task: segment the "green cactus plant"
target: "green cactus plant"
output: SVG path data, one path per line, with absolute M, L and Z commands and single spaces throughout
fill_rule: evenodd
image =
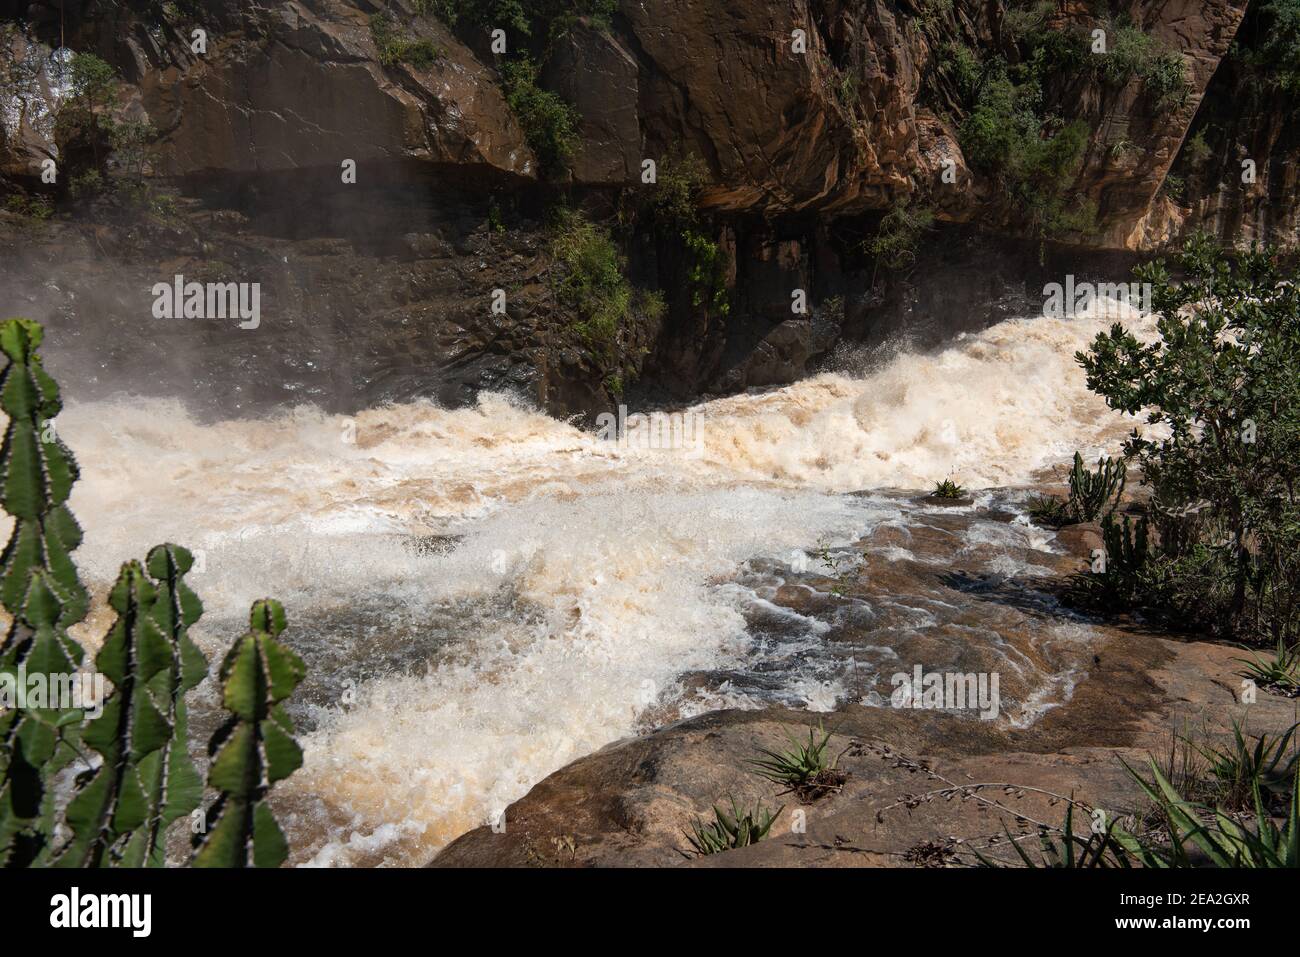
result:
M 89 603 L 69 554 L 81 543 L 81 529 L 65 505 L 79 473 L 73 454 L 54 433 L 51 423 L 62 408 L 58 386 L 46 372 L 36 351 L 44 337 L 40 324 L 24 319 L 9 319 L 0 325 L 0 348 L 9 361 L 0 376 L 0 407 L 9 418 L 0 455 L 1 480 L 0 502 L 15 521 L 13 533 L 0 559 L 0 604 L 17 617 L 29 587 L 29 572 L 37 567 L 47 570 L 62 607 L 60 623 L 66 627 L 83 619 Z M 12 628 L 0 650 L 0 657 L 22 654 L 23 632 Z
M 0 865 L 22 867 L 47 861 L 51 848 L 50 837 L 54 829 L 53 791 L 48 781 L 77 756 L 76 731 L 83 714 L 78 708 L 50 706 L 14 707 L 0 716 Z M 43 676 L 50 688 L 61 686 L 76 670 L 82 656 L 80 646 L 70 639 L 60 622 L 64 613 L 59 591 L 45 570 L 38 568 L 30 572 L 28 593 L 22 600 L 22 615 L 13 625 L 25 629 L 25 653 L 16 667 L 0 669 L 19 680 L 24 675 Z
M 163 866 L 165 830 L 174 820 L 195 810 L 201 803 L 202 782 L 188 755 L 185 693 L 207 676 L 206 661 L 188 637 L 187 628 L 201 615 L 201 604 L 181 579 L 193 564 L 189 552 L 175 545 L 163 545 L 151 550 L 147 563 L 155 584 L 137 561 L 125 563 L 108 599 L 117 617 L 96 659 L 97 669 L 113 683 L 114 691 L 104 703 L 102 715 L 87 724 L 81 740 L 104 758 L 101 767 L 84 782 L 67 807 L 66 820 L 74 835 L 54 860 L 59 866 Z
M 284 610 L 278 601 L 266 599 L 255 602 L 250 613 L 250 630 L 233 644 L 220 669 L 223 704 L 232 715 L 212 736 L 208 752 L 213 756 L 208 783 L 221 794 L 208 813 L 206 833 L 195 836 L 194 867 L 278 867 L 287 857 L 288 845 L 266 800 L 270 788 L 302 765 L 302 753 L 292 736 L 295 728 L 282 703 L 305 676 L 305 666 L 296 654 L 276 640 L 286 626 Z
M 40 325 L 24 318 L 0 322 L 0 348 L 7 360 L 0 377 L 0 409 L 9 417 L 0 451 L 0 505 L 15 520 L 11 536 L 0 558 L 0 602 L 11 616 L 10 626 L 0 645 L 0 669 L 16 686 L 23 674 L 43 675 L 48 682 L 66 687 L 85 654 L 65 628 L 85 617 L 88 599 L 69 554 L 81 543 L 81 530 L 65 504 L 78 474 L 74 457 L 54 433 L 51 423 L 62 407 L 56 382 L 45 373 L 37 350 L 44 336 Z M 32 864 L 49 849 L 51 797 L 47 781 L 76 755 L 73 741 L 80 712 L 72 708 L 12 708 L 0 715 L 0 865 Z
M 1145 516 L 1132 523 L 1128 515 L 1123 516 L 1122 523 L 1116 522 L 1112 512 L 1102 521 L 1102 534 L 1108 573 L 1112 570 L 1125 575 L 1135 574 L 1144 567 L 1150 554 L 1148 522 Z
M 96 657 L 96 667 L 114 685 L 98 716 L 86 722 L 84 711 L 49 697 L 0 711 L 0 866 L 163 866 L 167 828 L 202 804 L 203 783 L 189 756 L 186 694 L 207 676 L 207 662 L 187 634 L 202 613 L 202 604 L 183 579 L 194 563 L 189 551 L 168 543 L 151 549 L 145 563 L 126 562 L 108 598 L 116 618 Z M 85 653 L 66 628 L 85 617 L 89 601 L 69 554 L 80 544 L 81 531 L 65 504 L 78 471 L 71 453 L 55 436 L 49 424 L 60 408 L 58 387 L 39 364 L 40 325 L 14 318 L 0 325 L 0 345 L 8 361 L 0 376 L 0 407 L 9 419 L 0 456 L 0 504 L 14 519 L 14 531 L 0 561 L 0 601 L 13 621 L 0 646 L 0 679 L 19 688 L 21 675 L 39 675 L 48 687 L 70 687 Z M 265 801 L 268 789 L 298 767 L 303 759 L 282 703 L 304 677 L 303 661 L 276 640 L 286 624 L 282 606 L 270 599 L 254 603 L 250 631 L 235 642 L 220 670 L 224 704 L 233 714 L 211 741 L 210 782 L 221 794 L 206 816 L 208 831 L 196 837 L 195 866 L 277 866 L 287 857 L 287 844 Z M 59 828 L 50 780 L 82 753 L 81 744 L 103 759 L 78 777 Z
M 1093 522 L 1112 511 L 1117 504 L 1125 486 L 1127 470 L 1125 462 L 1121 459 L 1099 458 L 1097 472 L 1092 472 L 1085 467 L 1081 454 L 1076 451 L 1069 479 L 1069 502 L 1071 511 L 1080 522 Z

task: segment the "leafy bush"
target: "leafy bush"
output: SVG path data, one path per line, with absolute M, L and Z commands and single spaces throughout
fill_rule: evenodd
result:
M 5 209 L 9 212 L 37 222 L 43 222 L 47 220 L 53 215 L 54 209 L 53 202 L 47 197 L 38 195 L 30 196 L 15 192 L 6 197 Z
M 1036 79 L 1016 85 L 1003 68 L 981 86 L 974 108 L 961 125 L 958 135 L 966 158 L 977 169 L 998 178 L 1012 207 L 1040 237 L 1090 229 L 1096 212 L 1077 203 L 1072 206 L 1065 195 L 1082 158 L 1089 136 L 1088 126 L 1079 120 L 1052 129 L 1040 115 L 1042 92 Z
M 873 238 L 866 243 L 866 248 L 875 258 L 878 263 L 892 270 L 900 270 L 913 264 L 923 234 L 932 227 L 934 219 L 932 211 L 928 209 L 910 209 L 905 201 L 892 208 L 882 219 Z
M 1136 76 L 1142 75 L 1155 55 L 1156 41 L 1141 30 L 1131 25 L 1121 25 L 1109 33 L 1107 51 L 1102 60 L 1100 71 L 1103 78 L 1114 85 L 1123 85 Z
M 537 156 L 544 170 L 552 172 L 562 168 L 572 156 L 578 143 L 578 115 L 573 107 L 556 94 L 541 88 L 537 83 L 539 68 L 533 60 L 523 57 L 506 63 L 502 68 L 502 77 L 507 103 L 520 122 L 529 145 Z
M 1003 19 L 1003 27 L 1012 39 L 1017 40 L 1029 37 L 1042 30 L 1050 18 L 1056 11 L 1056 4 L 1051 0 L 1021 0 L 1021 2 L 1009 4 Z
M 500 28 L 527 38 L 532 36 L 548 42 L 565 34 L 579 17 L 586 17 L 595 26 L 607 29 L 617 8 L 617 0 L 414 0 L 418 12 L 436 16 L 453 28 L 463 23 L 479 28 Z
M 15 520 L 11 537 L 0 559 L 0 601 L 12 620 L 0 647 L 0 674 L 8 687 L 26 689 L 38 675 L 52 694 L 68 692 L 68 700 L 19 698 L 0 714 L 0 862 L 7 866 L 162 867 L 168 829 L 178 820 L 198 812 L 204 788 L 189 755 L 186 694 L 207 676 L 207 663 L 187 633 L 203 612 L 200 601 L 183 580 L 194 561 L 187 550 L 167 543 L 150 550 L 145 563 L 126 562 L 107 599 L 116 616 L 94 662 L 113 687 L 96 717 L 87 720 L 84 710 L 95 703 L 70 697 L 85 651 L 66 629 L 86 617 L 89 600 L 70 555 L 81 542 L 81 531 L 66 504 L 79 473 L 73 456 L 49 425 L 61 408 L 58 386 L 45 372 L 37 351 L 44 332 L 30 320 L 12 319 L 0 324 L 0 345 L 8 361 L 0 375 L 0 406 L 9 418 L 0 459 L 4 510 Z M 194 864 L 277 866 L 287 857 L 287 845 L 264 799 L 269 788 L 301 764 L 291 722 L 278 705 L 302 678 L 303 662 L 265 635 L 252 635 L 236 644 L 222 669 L 223 701 L 233 717 L 213 738 L 214 760 L 208 780 L 219 796 L 196 835 Z M 55 778 L 90 750 L 101 758 L 74 779 L 72 796 L 60 813 L 56 805 Z M 254 604 L 253 628 L 283 630 L 283 609 L 270 600 Z
M 674 236 L 681 244 L 685 261 L 686 279 L 694 306 L 705 306 L 723 316 L 730 312 L 730 294 L 728 286 L 730 259 L 720 244 L 705 232 L 697 203 L 697 195 L 707 180 L 707 168 L 697 156 L 672 153 L 662 158 L 657 167 L 655 183 L 649 194 L 649 210 L 660 233 L 666 236 Z
M 697 306 L 708 306 L 720 315 L 727 315 L 730 311 L 730 297 L 727 281 L 730 260 L 718 242 L 694 229 L 688 229 L 681 234 L 687 257 L 687 279 L 690 286 L 693 304 Z
M 1131 24 L 1123 24 L 1112 31 L 1107 54 L 1101 58 L 1100 74 L 1108 82 L 1119 87 L 1136 77 L 1141 77 L 1146 91 L 1159 109 L 1183 105 L 1191 91 L 1182 54 L 1172 50 L 1162 50 L 1153 38 Z
M 1258 8 L 1259 23 L 1258 44 L 1253 50 L 1246 52 L 1243 58 L 1262 74 L 1266 81 L 1285 92 L 1294 94 L 1300 91 L 1300 0 L 1265 0 Z
M 623 274 L 624 260 L 607 229 L 596 225 L 578 212 L 562 209 L 557 212 L 551 238 L 551 252 L 559 268 L 551 272 L 551 287 L 559 302 L 575 312 L 575 330 L 591 345 L 611 346 L 624 322 L 638 316 L 651 320 L 659 320 L 665 308 L 661 293 L 635 290 Z
M 1185 62 L 1182 55 L 1175 51 L 1164 51 L 1151 61 L 1143 73 L 1144 87 L 1147 93 L 1154 99 L 1157 109 L 1181 108 L 1187 101 L 1190 95 L 1190 84 L 1187 77 Z
M 1200 129 L 1184 142 L 1181 152 L 1186 163 L 1191 167 L 1199 167 L 1211 156 L 1212 151 L 1206 140 L 1205 129 Z
M 1300 461 L 1300 289 L 1293 275 L 1282 273 L 1275 251 L 1254 247 L 1231 258 L 1206 235 L 1197 235 L 1175 259 L 1185 278 L 1175 284 L 1163 260 L 1138 268 L 1137 278 L 1151 283 L 1160 339 L 1144 344 L 1118 322 L 1076 358 L 1085 370 L 1089 388 L 1103 396 L 1111 408 L 1133 414 L 1146 411 L 1148 421 L 1168 429 L 1167 438 L 1147 438 L 1136 433 L 1125 445 L 1126 456 L 1138 462 L 1153 493 L 1152 517 L 1160 538 L 1156 599 L 1176 593 L 1201 595 L 1203 625 L 1259 643 L 1294 645 L 1300 638 L 1300 503 L 1296 498 L 1295 463 Z
M 949 79 L 963 104 L 968 106 L 973 104 L 985 74 L 985 69 L 976 52 L 969 47 L 958 43 L 949 43 L 941 48 L 936 59 L 938 70 Z

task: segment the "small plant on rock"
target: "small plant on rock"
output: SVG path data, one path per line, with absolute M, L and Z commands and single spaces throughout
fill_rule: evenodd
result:
M 1265 658 L 1247 648 L 1250 659 L 1236 659 L 1245 665 L 1244 669 L 1235 674 L 1252 681 L 1257 685 L 1275 693 L 1288 697 L 1300 696 L 1300 643 L 1289 648 L 1279 639 L 1272 658 Z
M 1252 806 L 1254 793 L 1257 788 L 1266 796 L 1285 793 L 1287 784 L 1296 765 L 1297 755 L 1290 746 L 1299 725 L 1293 725 L 1278 737 L 1263 733 L 1256 737 L 1252 745 L 1247 743 L 1240 723 L 1233 720 L 1233 742 L 1227 747 L 1196 746 L 1207 763 L 1207 771 L 1216 784 L 1217 804 L 1228 810 L 1248 810 Z
M 964 487 L 950 479 L 946 479 L 937 483 L 935 488 L 931 495 L 932 498 L 943 499 L 958 499 L 964 497 L 967 491 Z
M 766 837 L 772 825 L 784 809 L 780 808 L 774 813 L 770 812 L 760 803 L 752 809 L 742 810 L 732 798 L 730 814 L 715 805 L 713 809 L 714 821 L 708 822 L 697 816 L 691 824 L 692 831 L 686 833 L 686 837 L 697 854 L 706 855 L 756 844 Z
M 1039 525 L 1058 527 L 1068 524 L 1074 521 L 1073 515 L 1066 502 L 1055 496 L 1049 495 L 1035 495 L 1026 502 L 1026 509 L 1031 519 Z
M 824 795 L 840 790 L 848 776 L 837 767 L 838 760 L 828 758 L 827 750 L 832 734 L 823 730 L 820 725 L 816 731 L 809 727 L 806 745 L 791 736 L 791 749 L 779 752 L 766 749 L 758 750 L 765 757 L 749 761 L 760 777 L 784 786 L 783 793 L 794 793 L 802 803 L 809 803 Z

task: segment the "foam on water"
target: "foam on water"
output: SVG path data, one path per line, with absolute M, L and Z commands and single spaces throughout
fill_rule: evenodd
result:
M 381 674 L 360 684 L 353 704 L 323 703 L 305 740 L 306 766 L 280 788 L 296 862 L 319 864 L 420 864 L 461 832 L 486 821 L 549 772 L 638 728 L 638 716 L 686 672 L 739 667 L 754 650 L 743 599 L 728 584 L 751 559 L 782 561 L 813 544 L 846 545 L 881 523 L 907 521 L 888 499 L 829 494 L 866 488 L 923 487 L 947 475 L 975 488 L 1014 484 L 1075 451 L 1105 446 L 1130 427 L 1087 391 L 1072 358 L 1109 319 L 1037 319 L 1006 322 L 931 355 L 903 355 L 862 379 L 827 373 L 782 389 L 702 403 L 703 455 L 626 450 L 497 395 L 484 395 L 473 408 L 450 411 L 423 402 L 368 410 L 351 419 L 306 408 L 259 420 L 199 424 L 178 402 L 70 403 L 58 426 L 84 467 L 71 504 L 88 531 L 78 558 L 90 583 L 102 590 L 122 560 L 161 540 L 176 540 L 203 551 L 204 569 L 193 578 L 209 612 L 195 635 L 211 657 L 229 644 L 250 601 L 269 593 L 284 600 L 291 618 L 345 611 L 364 597 L 367 625 L 339 625 L 337 641 L 362 658 L 393 628 L 420 642 L 423 625 L 464 611 L 421 669 Z M 845 687 L 809 674 L 787 689 L 813 711 L 834 707 Z M 452 536 L 440 554 L 410 547 L 418 536 Z M 754 706 L 753 698 L 712 691 L 714 706 Z

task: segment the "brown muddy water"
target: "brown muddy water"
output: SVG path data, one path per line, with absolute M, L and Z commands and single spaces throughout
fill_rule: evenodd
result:
M 778 390 L 703 403 L 685 411 L 692 424 L 690 447 L 637 448 L 550 418 L 499 394 L 483 395 L 476 407 L 450 411 L 425 403 L 391 405 L 344 417 L 306 406 L 260 418 L 211 422 L 165 400 L 77 402 L 74 391 L 58 426 L 84 466 L 71 505 L 88 532 L 78 557 L 88 583 L 102 593 L 122 560 L 166 539 L 199 550 L 203 569 L 191 576 L 208 609 L 194 636 L 214 660 L 239 631 L 251 600 L 268 594 L 282 599 L 291 617 L 287 637 L 307 660 L 311 676 L 295 705 L 306 765 L 276 791 L 296 864 L 308 865 L 419 865 L 460 834 L 483 823 L 552 771 L 621 737 L 706 709 L 786 705 L 819 713 L 851 701 L 889 701 L 890 675 L 914 668 L 1000 674 L 1000 721 L 1024 726 L 1067 698 L 1090 664 L 1091 626 L 1059 609 L 1035 581 L 1064 567 L 1060 548 L 1023 518 L 1023 484 L 1073 453 L 1112 449 L 1133 424 L 1088 393 L 1072 355 L 1110 322 L 1112 317 L 1014 320 L 956 339 L 940 352 L 898 355 L 863 376 L 824 374 Z M 924 489 L 949 476 L 972 490 L 972 504 L 947 507 L 893 489 Z M 77 635 L 90 645 L 107 622 L 101 606 Z M 213 703 L 210 681 L 198 690 L 199 725 Z

